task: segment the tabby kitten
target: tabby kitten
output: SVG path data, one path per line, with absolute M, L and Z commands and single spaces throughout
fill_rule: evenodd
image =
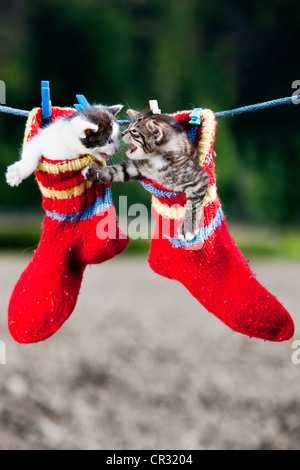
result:
M 183 223 L 178 232 L 179 239 L 192 240 L 199 230 L 202 213 L 202 204 L 208 188 L 209 178 L 207 174 L 200 166 L 198 160 L 197 150 L 190 140 L 184 129 L 175 118 L 164 114 L 155 114 L 150 110 L 140 112 L 129 109 L 127 113 L 132 121 L 122 135 L 124 142 L 133 145 L 125 154 L 131 159 L 116 165 L 101 167 L 94 162 L 83 170 L 83 176 L 91 182 L 118 182 L 139 180 L 144 177 L 155 181 L 165 187 L 177 192 L 184 192 L 187 199 Z

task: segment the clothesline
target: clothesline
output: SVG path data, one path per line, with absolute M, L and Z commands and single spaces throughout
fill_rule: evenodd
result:
M 254 104 L 228 110 L 217 112 L 215 113 L 215 117 L 218 118 L 233 116 L 244 113 L 251 112 L 281 105 L 294 103 L 295 104 L 300 102 L 300 95 L 295 95 L 286 97 Z M 0 108 L 0 112 L 5 113 L 12 114 L 18 116 L 24 117 L 28 117 L 30 111 L 9 107 L 1 105 Z M 127 125 L 131 122 L 128 120 L 120 120 L 117 122 L 121 125 Z

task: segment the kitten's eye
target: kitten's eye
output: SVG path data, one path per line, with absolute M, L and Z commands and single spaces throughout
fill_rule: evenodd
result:
M 139 133 L 137 130 L 133 129 L 130 131 L 132 135 L 138 135 Z
M 113 139 L 111 138 L 110 137 L 107 141 L 108 144 L 112 144 L 113 143 Z

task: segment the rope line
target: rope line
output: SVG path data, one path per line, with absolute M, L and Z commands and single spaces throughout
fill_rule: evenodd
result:
M 290 103 L 298 104 L 300 101 L 300 95 L 296 95 L 263 102 L 255 104 L 218 112 L 215 113 L 215 117 L 219 118 L 241 114 L 255 111 L 286 104 L 292 104 Z M 0 112 L 4 113 L 11 114 L 18 116 L 26 117 L 29 115 L 29 111 L 0 105 Z M 128 125 L 132 121 L 128 120 L 118 120 L 119 125 L 124 126 Z
M 4 106 L 0 106 L 0 112 L 17 115 L 18 116 L 28 117 L 29 113 L 29 111 L 13 108 Z
M 255 104 L 224 111 L 218 112 L 215 113 L 215 117 L 218 118 L 224 117 L 231 116 L 248 112 L 252 112 L 258 110 L 265 109 L 271 107 L 292 103 L 297 104 L 300 102 L 300 95 L 292 96 L 273 100 Z

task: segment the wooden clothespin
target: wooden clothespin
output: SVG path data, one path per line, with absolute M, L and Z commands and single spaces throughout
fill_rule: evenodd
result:
M 149 100 L 149 104 L 150 108 L 154 114 L 161 114 L 161 109 L 159 109 L 158 105 L 158 101 L 156 100 Z

